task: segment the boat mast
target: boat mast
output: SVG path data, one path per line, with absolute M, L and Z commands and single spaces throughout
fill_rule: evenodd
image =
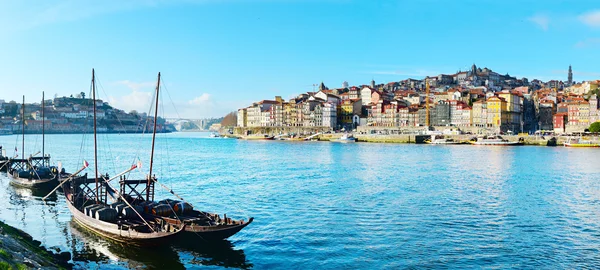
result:
M 92 71 L 92 86 L 93 108 L 93 118 L 94 124 L 93 122 L 94 140 L 94 154 L 95 176 L 95 186 L 96 184 L 95 195 L 96 203 L 99 203 L 98 198 L 98 181 L 97 150 L 97 136 L 96 132 L 97 128 L 96 123 L 96 106 L 95 85 L 95 73 L 93 68 Z
M 41 107 L 42 111 L 41 113 L 42 117 L 42 158 L 46 157 L 45 156 L 45 127 L 44 110 L 44 92 L 42 92 L 42 103 Z M 43 159 L 42 161 L 44 161 Z
M 153 159 L 155 145 L 155 141 L 157 122 L 158 102 L 159 98 L 160 78 L 160 73 L 159 71 L 158 76 L 156 90 L 155 105 L 154 124 L 152 142 L 152 148 L 151 152 L 150 163 L 147 187 L 146 190 L 146 199 L 148 202 L 150 192 L 149 188 L 151 184 L 152 179 Z
M 23 94 L 22 112 L 22 137 L 23 135 L 22 142 L 22 158 L 24 159 L 26 158 L 24 152 L 24 148 L 25 130 L 25 97 Z

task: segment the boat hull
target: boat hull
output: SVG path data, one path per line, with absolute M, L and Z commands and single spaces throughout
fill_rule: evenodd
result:
M 600 144 L 579 144 L 573 143 L 575 144 L 568 143 L 564 143 L 564 146 L 567 147 L 586 148 L 596 148 L 600 147 Z
M 54 188 L 58 183 L 57 178 L 43 179 L 32 179 L 32 180 L 24 178 L 16 177 L 11 174 L 7 174 L 9 175 L 10 183 L 17 186 L 22 187 L 40 189 L 50 188 Z
M 133 230 L 121 230 L 117 224 L 101 221 L 90 217 L 79 211 L 67 198 L 67 205 L 73 216 L 75 222 L 84 228 L 103 237 L 125 244 L 139 246 L 156 246 L 161 244 L 173 237 L 182 232 L 182 230 L 170 233 L 164 232 L 144 233 Z
M 519 146 L 524 144 L 520 142 L 509 142 L 495 143 L 475 142 L 470 144 L 477 145 L 494 146 Z
M 461 142 L 453 141 L 445 141 L 437 142 L 439 141 L 434 141 L 432 142 L 426 142 L 427 144 L 438 145 L 451 145 L 462 144 Z
M 242 224 L 232 225 L 210 226 L 202 226 L 186 225 L 184 232 L 180 235 L 185 236 L 192 236 L 194 235 L 199 236 L 203 239 L 212 241 L 217 240 L 221 240 L 226 239 L 237 233 L 254 221 L 250 217 L 249 221 Z

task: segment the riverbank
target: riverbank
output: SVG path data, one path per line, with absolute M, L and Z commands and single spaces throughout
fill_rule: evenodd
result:
M 398 144 L 409 143 L 414 143 L 418 144 L 425 143 L 425 140 L 430 138 L 430 135 L 402 134 L 391 135 L 371 134 L 356 134 L 355 132 L 354 136 L 357 140 L 357 142 L 378 143 L 394 143 Z M 521 137 L 524 145 L 537 146 L 561 146 L 568 140 L 568 136 L 559 136 L 555 137 L 549 136 L 529 136 L 507 135 L 502 135 L 502 138 L 512 142 L 517 142 Z M 462 142 L 468 145 L 468 141 L 478 135 L 462 134 L 460 135 L 444 135 L 444 137 L 453 139 L 455 141 Z M 327 133 L 314 137 L 320 141 L 330 141 L 338 139 L 344 134 L 342 133 Z M 591 140 L 600 141 L 600 138 L 596 137 L 584 137 L 584 139 Z M 227 135 L 227 136 L 242 139 L 245 137 L 238 135 Z
M 33 239 L 30 235 L 23 231 L 8 225 L 0 221 L 0 269 L 71 269 L 72 267 L 68 262 L 71 256 L 69 252 L 63 252 L 59 254 L 55 254 L 49 251 L 45 248 L 41 246 L 41 242 Z

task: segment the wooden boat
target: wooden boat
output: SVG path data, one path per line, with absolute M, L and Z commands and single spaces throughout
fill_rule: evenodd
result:
M 461 142 L 453 140 L 452 138 L 444 138 L 443 136 L 439 135 L 431 135 L 431 138 L 427 140 L 425 140 L 425 143 L 437 145 L 444 145 L 457 144 L 461 144 Z
M 331 140 L 332 142 L 347 143 L 352 143 L 356 142 L 356 138 L 351 134 L 345 133 L 345 134 L 341 136 L 341 137 L 337 139 Z
M 9 163 L 10 158 L 7 156 L 6 151 L 4 148 L 3 150 L 1 145 L 0 148 L 0 171 L 3 172 L 7 172 L 9 168 L 10 162 Z
M 523 140 L 524 139 L 520 137 L 518 141 L 509 141 L 500 137 L 501 136 L 483 136 L 485 137 L 481 137 L 470 140 L 469 142 L 474 145 L 479 145 L 500 146 L 515 146 L 522 145 L 524 144 Z
M 103 237 L 126 244 L 144 246 L 158 245 L 182 232 L 185 225 L 172 224 L 161 218 L 145 213 L 140 209 L 130 204 L 127 198 L 122 197 L 119 192 L 110 185 L 110 181 L 129 172 L 137 167 L 135 165 L 112 178 L 98 174 L 97 143 L 97 132 L 95 86 L 95 75 L 92 69 L 92 91 L 94 116 L 93 120 L 94 134 L 94 153 L 95 177 L 90 179 L 86 175 L 77 175 L 89 166 L 85 160 L 83 167 L 75 173 L 69 175 L 65 174 L 60 184 L 66 199 L 68 208 L 72 214 L 75 221 L 83 227 Z M 136 181 L 144 190 L 148 196 L 154 192 L 152 181 Z M 116 202 L 111 204 L 107 203 L 109 194 Z M 55 191 L 58 187 L 48 194 L 44 199 Z M 134 189 L 137 194 L 141 193 Z
M 185 201 L 173 191 L 157 181 L 157 178 L 152 174 L 153 166 L 153 156 L 155 144 L 156 126 L 156 121 L 154 125 L 152 141 L 152 153 L 150 159 L 148 178 L 143 180 L 128 180 L 123 177 L 120 180 L 120 197 L 125 198 L 129 204 L 140 209 L 144 209 L 144 213 L 151 216 L 156 219 L 163 220 L 168 224 L 175 227 L 182 227 L 186 233 L 195 237 L 199 236 L 205 240 L 220 240 L 228 238 L 248 226 L 253 220 L 252 216 L 247 222 L 243 220 L 233 220 L 225 215 L 221 216 L 216 214 L 195 210 L 192 205 Z M 175 200 L 167 199 L 157 202 L 154 199 L 154 183 L 158 183 L 172 194 L 178 197 L 181 200 Z M 140 192 L 135 192 L 135 187 L 144 183 L 147 185 L 145 197 L 141 196 Z M 158 103 L 160 80 L 160 72 L 159 74 L 155 97 L 156 104 L 154 108 L 158 108 Z M 155 110 L 154 119 L 158 119 L 157 110 Z
M 585 140 L 578 138 L 569 138 L 564 144 L 565 147 L 600 147 L 600 143 L 587 140 Z
M 274 136 L 270 136 L 265 134 L 259 134 L 255 135 L 250 135 L 243 137 L 243 139 L 248 140 L 273 140 L 274 138 Z
M 50 166 L 50 156 L 45 154 L 45 138 L 44 103 L 44 97 L 42 97 L 42 157 L 36 157 L 37 153 L 25 159 L 25 121 L 24 117 L 25 105 L 25 98 L 23 95 L 23 102 L 22 107 L 23 111 L 21 120 L 22 124 L 22 159 L 16 159 L 18 158 L 8 160 L 8 168 L 7 173 L 10 179 L 11 184 L 24 187 L 33 188 L 50 188 L 58 184 L 58 170 L 55 166 Z

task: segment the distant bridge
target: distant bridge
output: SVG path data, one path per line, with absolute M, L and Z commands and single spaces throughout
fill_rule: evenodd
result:
M 165 118 L 165 120 L 169 123 L 173 123 L 178 130 L 180 129 L 182 124 L 187 122 L 192 123 L 199 127 L 202 131 L 206 125 L 211 121 L 213 121 L 219 118 L 205 118 L 201 119 L 183 118 Z

